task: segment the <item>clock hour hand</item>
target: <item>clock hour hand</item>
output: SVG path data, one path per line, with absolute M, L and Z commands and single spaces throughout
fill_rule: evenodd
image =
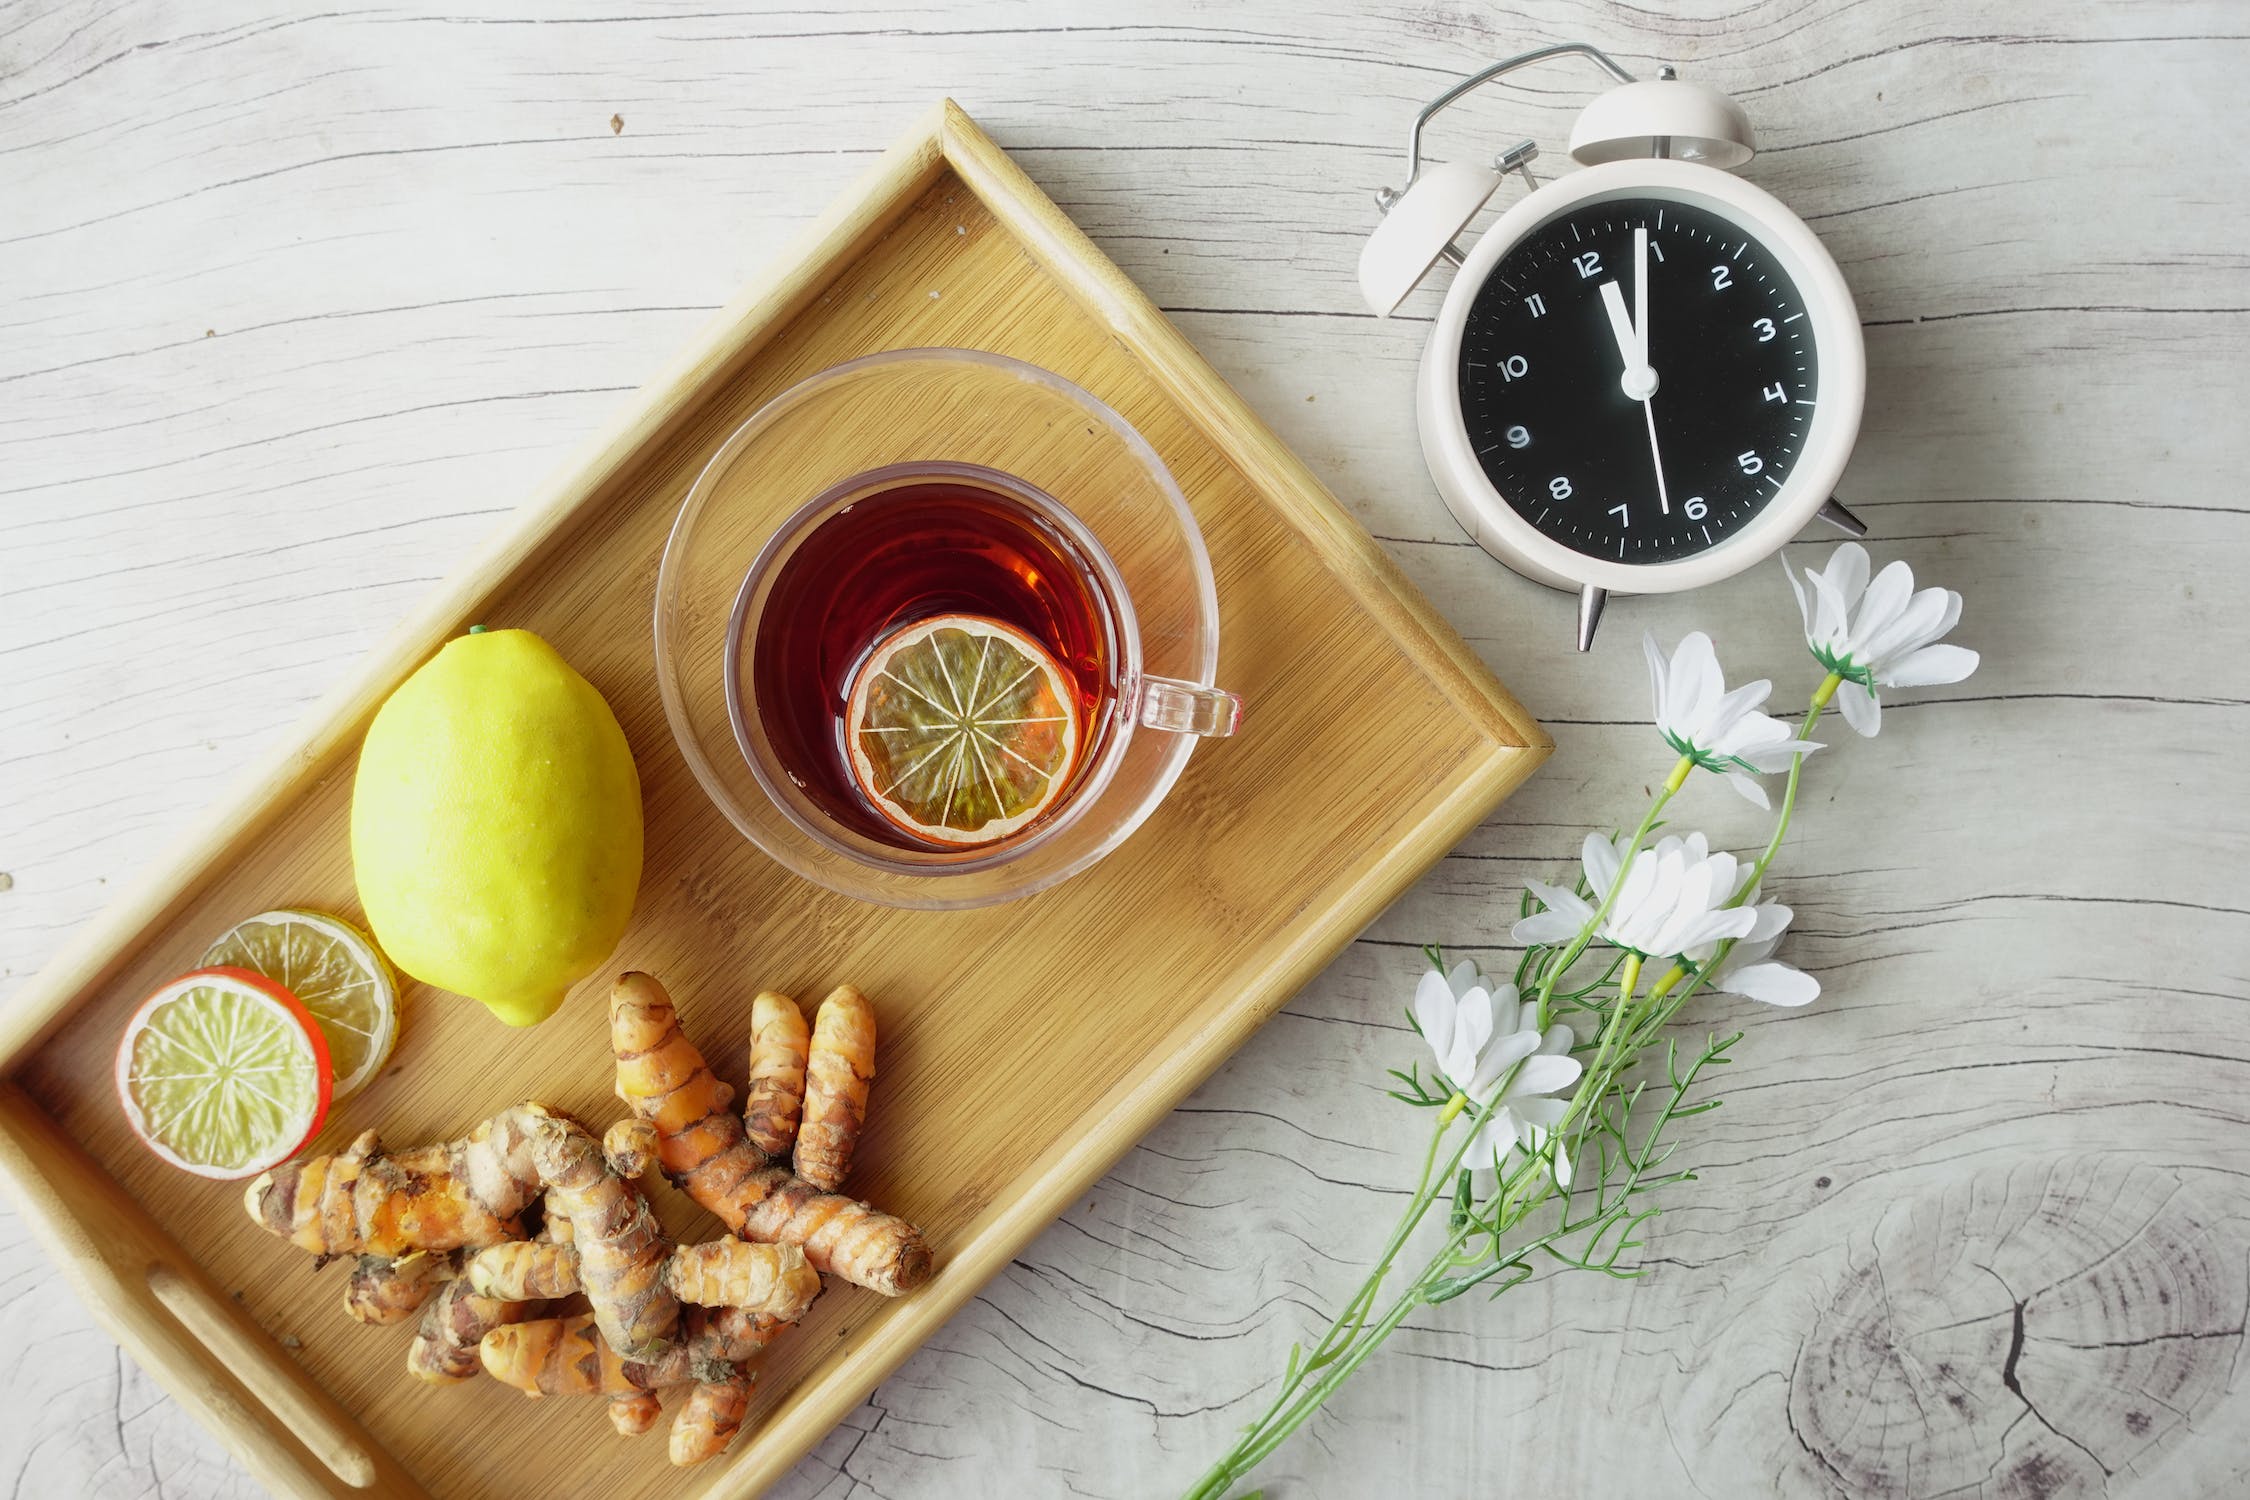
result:
M 1644 401 L 1655 392 L 1656 382 L 1653 370 L 1642 362 L 1638 341 L 1631 318 L 1625 307 L 1623 294 L 1616 282 L 1612 280 L 1601 283 L 1600 292 L 1620 354 L 1623 367 L 1621 384 L 1629 398 Z

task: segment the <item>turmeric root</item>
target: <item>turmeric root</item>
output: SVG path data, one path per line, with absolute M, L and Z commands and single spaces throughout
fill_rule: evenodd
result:
M 603 1154 L 611 1169 L 624 1179 L 637 1179 L 643 1176 L 656 1161 L 660 1139 L 654 1126 L 640 1119 L 626 1119 L 615 1122 L 604 1135 L 602 1143 Z
M 751 1143 L 772 1160 L 787 1159 L 796 1140 L 805 1099 L 809 1033 L 802 1013 L 792 998 L 770 991 L 758 994 L 753 1001 L 749 1077 L 744 1113 L 746 1132 Z
M 664 1282 L 680 1302 L 739 1309 L 750 1314 L 793 1321 L 802 1316 L 820 1290 L 820 1279 L 799 1247 L 749 1243 L 729 1236 L 708 1243 L 674 1248 L 663 1269 Z M 487 1248 L 470 1261 L 466 1273 L 473 1289 L 482 1295 L 511 1300 L 556 1299 L 581 1291 L 577 1246 L 516 1242 Z
M 485 1248 L 469 1261 L 464 1271 L 475 1294 L 506 1301 L 552 1300 L 572 1295 L 580 1291 L 578 1255 L 575 1243 L 517 1241 Z
M 837 988 L 820 1005 L 814 1025 L 805 1071 L 803 1115 L 794 1154 L 796 1175 L 818 1188 L 834 1190 L 844 1181 L 864 1118 L 874 1067 L 876 1028 L 872 1009 L 862 992 L 848 985 Z
M 705 1381 L 697 1384 L 675 1418 L 668 1439 L 668 1456 L 672 1465 L 684 1467 L 699 1464 L 722 1453 L 739 1430 L 747 1414 L 752 1382 L 744 1376 L 722 1381 Z
M 732 1093 L 712 1075 L 700 1053 L 680 1029 L 672 1002 L 659 982 L 647 974 L 627 973 L 612 988 L 611 1020 L 618 1093 L 637 1117 L 656 1126 L 660 1160 L 667 1176 L 732 1230 L 754 1240 L 799 1245 L 814 1268 L 887 1295 L 898 1295 L 926 1283 L 934 1269 L 931 1253 L 919 1230 L 907 1222 L 803 1181 L 784 1168 L 766 1165 L 764 1155 L 747 1137 L 742 1120 L 727 1108 Z
M 374 1132 L 363 1133 L 345 1152 L 285 1164 L 254 1179 L 245 1192 L 245 1208 L 256 1223 L 315 1254 L 362 1254 L 397 1258 L 416 1250 L 445 1251 L 523 1238 L 522 1215 L 544 1188 L 528 1151 L 538 1124 L 551 1118 L 542 1106 L 526 1103 L 501 1112 L 461 1140 L 385 1154 Z
M 418 1312 L 456 1273 L 456 1258 L 448 1253 L 417 1251 L 396 1259 L 376 1256 L 361 1256 L 347 1282 L 343 1298 L 346 1313 L 358 1321 L 379 1327 L 399 1323 Z
M 567 1121 L 548 1118 L 533 1137 L 531 1156 L 549 1190 L 550 1202 L 570 1224 L 579 1278 L 605 1340 L 628 1358 L 651 1358 L 669 1342 L 679 1322 L 679 1302 L 664 1279 L 672 1247 L 652 1209 L 634 1185 L 612 1170 L 598 1142 L 583 1129 Z
M 741 1424 L 750 1380 L 740 1362 L 753 1357 L 787 1325 L 727 1309 L 689 1319 L 690 1333 L 653 1362 L 623 1359 L 600 1334 L 590 1315 L 530 1320 L 490 1331 L 480 1348 L 484 1368 L 497 1379 L 532 1395 L 598 1395 L 610 1398 L 612 1423 L 622 1432 L 646 1431 L 646 1424 L 628 1430 L 626 1423 L 654 1417 L 645 1399 L 661 1389 L 694 1383 L 698 1388 L 675 1419 L 670 1445 L 674 1464 L 701 1462 L 721 1451 Z M 731 1388 L 697 1399 L 706 1385 Z
M 802 1316 L 821 1289 L 820 1278 L 799 1246 L 780 1244 L 752 1244 L 728 1236 L 705 1244 L 677 1247 L 666 1269 L 666 1281 L 681 1301 L 708 1306 L 736 1308 L 751 1314 L 793 1322 Z
M 661 1411 L 661 1399 L 653 1392 L 636 1392 L 631 1394 L 616 1395 L 609 1397 L 608 1408 L 613 1428 L 622 1436 L 640 1436 L 650 1430 Z
M 476 1293 L 470 1281 L 465 1277 L 449 1282 L 427 1307 L 408 1354 L 406 1367 L 415 1378 L 434 1384 L 454 1383 L 470 1379 L 480 1368 L 480 1342 L 493 1330 L 538 1316 L 545 1308 L 542 1302 L 501 1300 Z

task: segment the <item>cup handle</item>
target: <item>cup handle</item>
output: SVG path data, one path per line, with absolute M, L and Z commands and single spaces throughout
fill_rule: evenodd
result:
M 1243 705 L 1236 695 L 1214 687 L 1157 676 L 1142 677 L 1138 719 L 1141 725 L 1171 732 L 1190 733 L 1207 737 L 1233 736 L 1239 725 Z

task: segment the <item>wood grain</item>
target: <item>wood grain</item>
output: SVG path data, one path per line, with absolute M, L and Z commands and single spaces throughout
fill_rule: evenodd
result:
M 1570 601 L 1517 582 L 1463 542 L 1428 485 L 1411 429 L 1411 378 L 1436 290 L 1379 323 L 1358 307 L 1352 267 L 1413 106 L 1446 80 L 1525 45 L 1583 36 L 1642 72 L 1665 60 L 1742 98 L 1765 148 L 1745 174 L 1806 214 L 1839 258 L 1868 325 L 1870 408 L 1843 494 L 1923 576 L 1964 589 L 1980 676 L 1891 708 L 1875 745 L 1838 744 L 1777 871 L 1827 998 L 1788 1018 L 1717 1003 L 1713 1023 L 1750 1026 L 1725 1107 L 1688 1144 L 1703 1183 L 1655 1228 L 1655 1274 L 1632 1287 L 1555 1281 L 1415 1327 L 1272 1467 L 1274 1494 L 1892 1494 L 2224 1496 L 2250 1484 L 2250 1428 L 2238 1368 L 2250 928 L 2239 880 L 2250 601 L 2241 570 L 2250 433 L 2234 418 L 2250 299 L 2239 102 L 2250 46 L 2236 5 L 1955 3 L 1302 4 L 757 8 L 570 3 L 343 10 L 90 1 L 0 11 L 0 454 L 0 968 L 21 981 L 212 803 L 622 399 L 645 381 L 936 92 L 954 93 L 1272 424 L 1561 741 L 1556 759 L 1021 1255 L 773 1492 L 790 1500 L 1174 1493 L 1257 1408 L 1288 1347 L 1349 1284 L 1415 1141 L 1377 1084 L 1416 1050 L 1398 1015 L 1426 940 L 1498 955 L 1516 893 L 1659 774 L 1633 637 L 1710 628 L 1732 672 L 1803 687 L 1786 592 L 1767 570 L 1679 599 L 1615 604 L 1592 659 L 1569 654 Z M 0 1346 L 10 1350 L 0 1472 L 18 1493 L 230 1497 L 260 1490 L 65 1297 L 18 1221 L 0 1215 Z M 1433 144 L 1463 157 L 1534 135 L 1555 155 L 1584 91 L 1565 73 L 1481 100 Z M 2067 1394 L 2144 1368 L 2070 1346 L 2148 1342 L 2132 1359 L 2192 1362 L 2181 1410 Z M 1739 847 L 1760 825 L 1707 787 L 1680 814 Z M 2103 1265 L 2135 1268 L 2131 1308 L 2053 1278 Z M 2169 1191 L 2161 1236 L 2134 1241 L 2134 1203 Z M 2195 1279 L 2194 1324 L 2144 1254 Z M 1908 1243 L 1908 1228 L 1971 1236 L 1960 1259 Z M 1938 1395 L 1940 1361 L 1969 1387 L 1966 1414 Z M 1889 1315 L 1853 1279 L 1875 1266 L 1894 1291 Z M 1842 1347 L 1871 1382 L 1831 1380 Z

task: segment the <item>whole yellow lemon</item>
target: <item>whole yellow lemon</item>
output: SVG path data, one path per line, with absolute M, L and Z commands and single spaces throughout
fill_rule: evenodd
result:
M 351 838 L 357 890 L 374 934 L 394 965 L 427 984 L 476 998 L 511 1026 L 530 1026 L 553 1014 L 572 984 L 602 965 L 624 932 L 634 903 L 644 852 L 638 776 L 624 734 L 601 694 L 539 637 L 525 630 L 479 630 L 451 642 L 398 688 L 376 714 L 362 747 L 352 802 Z

